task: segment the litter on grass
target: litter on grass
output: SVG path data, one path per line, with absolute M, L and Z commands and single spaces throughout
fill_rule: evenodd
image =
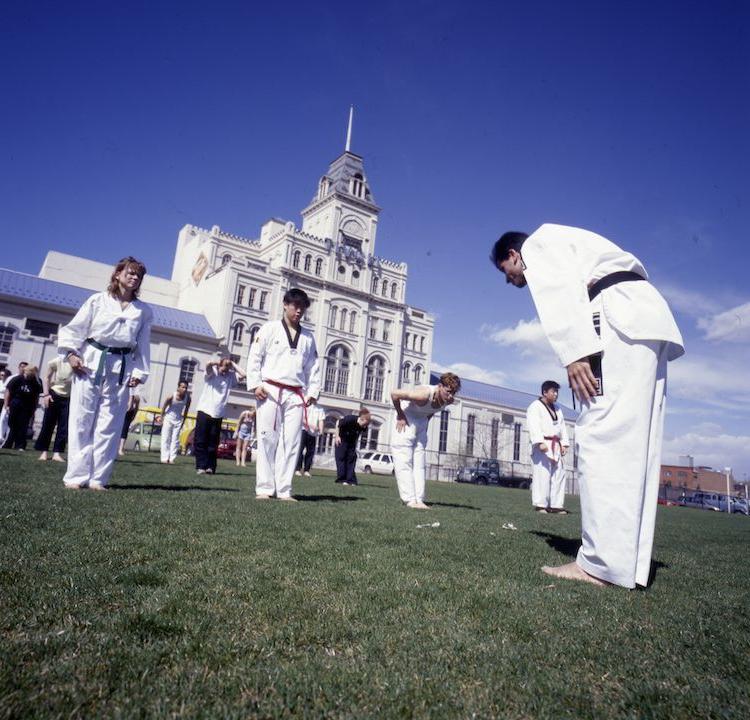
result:
M 435 528 L 440 526 L 440 522 L 434 522 L 430 524 L 420 524 L 416 526 L 418 529 L 425 528 Z
M 512 523 L 504 523 L 502 526 L 503 529 L 510 530 L 517 530 L 518 528 Z

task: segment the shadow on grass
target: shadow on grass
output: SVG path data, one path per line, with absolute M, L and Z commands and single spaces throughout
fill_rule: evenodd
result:
M 295 494 L 294 497 L 301 502 L 348 502 L 365 500 L 365 498 L 357 496 L 346 496 L 324 495 L 301 495 Z
M 222 492 L 240 492 L 238 488 L 216 487 L 212 487 L 188 485 L 183 486 L 177 485 L 164 485 L 160 484 L 138 485 L 130 484 L 126 485 L 112 484 L 108 487 L 112 490 L 122 491 L 137 490 L 156 490 L 182 492 L 187 491 Z
M 472 510 L 480 512 L 481 508 L 474 506 L 456 503 L 437 502 L 429 501 L 429 505 L 432 507 L 440 507 L 455 508 Z
M 637 586 L 637 589 L 641 590 L 645 590 L 649 588 L 653 583 L 656 577 L 658 571 L 662 568 L 669 569 L 669 565 L 660 561 L 653 561 L 652 559 L 650 570 L 648 582 L 647 586 L 644 588 Z
M 576 557 L 578 550 L 581 545 L 581 540 L 577 538 L 575 539 L 566 538 L 548 533 L 537 531 L 530 531 L 530 533 L 541 538 L 554 550 L 570 557 Z

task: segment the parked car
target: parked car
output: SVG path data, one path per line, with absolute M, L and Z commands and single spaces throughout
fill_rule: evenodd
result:
M 727 512 L 727 496 L 723 494 L 711 492 L 699 491 L 690 495 L 686 495 L 680 498 L 678 504 L 688 507 L 694 507 L 713 510 L 719 512 Z M 730 499 L 732 513 L 738 513 L 748 515 L 748 503 L 746 499 L 732 496 Z
M 361 472 L 373 474 L 395 475 L 395 471 L 392 457 L 390 454 L 374 451 L 368 451 L 361 454 L 358 459 L 355 468 L 356 472 Z
M 233 432 L 223 430 L 222 435 L 217 450 L 217 458 L 231 459 L 235 459 L 235 456 L 237 444 L 237 439 L 233 437 Z M 251 459 L 253 451 L 257 450 L 257 441 L 253 440 L 248 446 L 247 451 L 247 457 Z
M 131 425 L 124 446 L 124 450 L 139 451 L 159 451 L 161 446 L 161 436 L 162 428 L 161 424 L 154 422 L 136 422 Z
M 456 482 L 480 484 L 496 484 L 501 486 L 528 489 L 532 483 L 529 476 L 516 476 L 510 463 L 505 463 L 501 466 L 499 461 L 486 459 L 477 461 L 474 465 L 465 466 L 457 469 Z

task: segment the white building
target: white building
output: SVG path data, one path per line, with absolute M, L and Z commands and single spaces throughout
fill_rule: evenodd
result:
M 141 392 L 146 403 L 158 406 L 181 378 L 190 381 L 194 397 L 201 391 L 205 363 L 223 353 L 244 365 L 253 336 L 264 321 L 281 317 L 283 294 L 291 287 L 303 288 L 313 301 L 304 323 L 313 330 L 321 360 L 323 391 L 320 402 L 327 412 L 327 431 L 319 450 L 330 453 L 336 419 L 366 404 L 374 417 L 363 443 L 372 448 L 389 446 L 391 427 L 390 390 L 400 385 L 429 383 L 435 319 L 426 311 L 407 305 L 407 264 L 378 257 L 376 247 L 380 208 L 376 205 L 361 157 L 346 149 L 319 180 L 313 200 L 301 211 L 302 227 L 276 219 L 267 220 L 254 240 L 213 227 L 209 230 L 191 225 L 184 226 L 177 237 L 171 279 L 146 275 L 140 297 L 155 307 L 155 327 L 152 342 L 152 376 Z M 7 271 L 0 275 L 0 366 L 26 360 L 40 366 L 53 355 L 58 325 L 66 323 L 90 291 L 101 291 L 107 284 L 113 266 L 50 250 L 38 277 Z M 444 415 L 432 421 L 430 448 L 454 456 L 454 463 L 473 457 L 495 457 L 528 465 L 529 455 L 523 410 L 534 397 L 489 386 L 467 382 L 461 399 Z M 246 389 L 234 390 L 225 414 L 234 418 L 255 400 Z M 431 462 L 432 476 L 446 477 L 445 462 Z

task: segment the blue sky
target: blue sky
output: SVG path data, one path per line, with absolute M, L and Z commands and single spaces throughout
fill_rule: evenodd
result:
M 690 452 L 699 464 L 736 467 L 739 477 L 750 472 L 750 395 L 745 378 L 750 358 L 750 313 L 747 182 L 750 163 L 750 8 L 743 2 L 524 3 L 447 2 L 309 3 L 172 3 L 9 2 L 0 8 L 0 87 L 5 111 L 0 114 L 0 211 L 4 225 L 3 265 L 36 274 L 48 250 L 57 249 L 109 262 L 127 252 L 143 258 L 153 274 L 169 276 L 178 229 L 187 222 L 256 238 L 261 224 L 272 215 L 297 222 L 327 164 L 343 150 L 348 106 L 356 106 L 352 150 L 362 155 L 376 202 L 382 207 L 377 254 L 409 263 L 408 301 L 438 316 L 433 362 L 475 377 L 534 392 L 545 377 L 564 379 L 539 331 L 529 294 L 505 287 L 486 259 L 490 245 L 504 229 L 532 230 L 545 221 L 576 225 L 601 233 L 639 256 L 672 304 L 688 346 L 688 356 L 672 364 L 665 460 Z

